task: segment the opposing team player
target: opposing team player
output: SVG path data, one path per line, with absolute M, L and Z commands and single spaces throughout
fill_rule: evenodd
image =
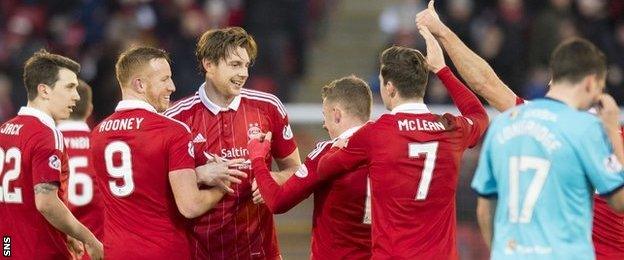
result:
M 0 217 L 0 235 L 10 238 L 10 256 L 22 259 L 67 259 L 71 257 L 65 242 L 67 235 L 77 239 L 85 244 L 88 252 L 94 259 L 100 259 L 102 255 L 102 244 L 93 234 L 73 216 L 58 195 L 62 168 L 67 167 L 63 143 L 62 135 L 56 127 L 55 120 L 67 119 L 79 98 L 76 88 L 78 84 L 77 75 L 80 69 L 80 65 L 68 58 L 41 50 L 37 52 L 25 62 L 23 77 L 28 97 L 27 106 L 20 109 L 17 116 L 0 126 Z
M 305 162 L 282 186 L 272 178 L 265 160 L 270 148 L 270 137 L 262 142 L 254 138 L 248 145 L 253 172 L 259 187 L 260 192 L 266 204 L 273 213 L 284 213 L 314 193 L 314 204 L 311 252 L 311 259 L 370 259 L 371 254 L 370 199 L 370 192 L 367 186 L 368 169 L 364 166 L 334 179 L 321 179 L 316 171 L 319 160 L 331 148 L 334 141 L 348 138 L 370 119 L 372 100 L 371 90 L 366 82 L 354 76 L 350 76 L 333 81 L 322 89 L 324 126 L 332 140 L 318 143 L 315 149 L 307 155 Z
M 426 28 L 419 28 L 427 44 L 427 59 L 417 50 L 394 46 L 384 51 L 381 56 L 380 78 L 382 99 L 385 105 L 393 113 L 384 115 L 374 122 L 366 124 L 350 138 L 346 147 L 327 154 L 320 160 L 318 170 L 321 178 L 328 178 L 364 165 L 369 168 L 372 200 L 372 259 L 457 259 L 456 238 L 455 196 L 460 162 L 463 151 L 477 144 L 485 129 L 489 120 L 484 108 L 477 98 L 456 78 L 445 64 L 440 46 Z M 437 74 L 449 91 L 462 116 L 454 116 L 450 114 L 439 115 L 431 113 L 423 102 L 428 73 L 427 68 Z
M 217 158 L 228 160 L 239 158 L 248 159 L 247 141 L 258 133 L 272 131 L 274 135 L 270 154 L 282 171 L 274 175 L 282 183 L 301 165 L 297 148 L 285 109 L 280 100 L 270 94 L 243 88 L 248 76 L 248 70 L 257 53 L 256 43 L 250 35 L 240 27 L 232 27 L 207 31 L 200 38 L 197 45 L 196 54 L 201 68 L 205 76 L 205 83 L 200 86 L 196 94 L 180 101 L 166 111 L 165 115 L 186 123 L 192 129 L 198 165 Z M 252 200 L 252 175 L 238 184 L 232 184 L 233 193 L 225 197 L 214 209 L 194 221 L 193 229 L 195 241 L 193 251 L 194 257 L 202 259 L 249 259 L 253 258 L 274 259 L 280 258 L 272 214 L 264 204 L 254 204 Z M 249 160 L 240 168 L 249 171 Z M 271 158 L 266 159 L 267 166 L 271 164 Z
M 68 119 L 58 122 L 58 129 L 62 132 L 65 150 L 68 156 L 68 160 L 69 176 L 66 190 L 68 206 L 74 216 L 90 230 L 101 241 L 103 237 L 104 206 L 95 179 L 95 175 L 90 158 L 90 147 L 89 143 L 90 129 L 86 122 L 93 109 L 91 88 L 85 81 L 79 80 L 77 91 L 80 97 Z
M 502 82 L 489 65 L 480 57 L 472 51 L 445 25 L 441 22 L 433 6 L 433 0 L 427 9 L 417 15 L 417 24 L 428 27 L 441 43 L 454 63 L 462 77 L 466 80 L 467 84 L 470 88 L 489 102 L 495 108 L 501 112 L 525 102 Z M 612 210 L 605 199 L 598 195 L 594 195 L 593 226 L 592 235 L 597 259 L 624 259 L 624 215 Z M 490 212 L 488 208 L 480 207 L 481 214 Z M 482 224 L 489 225 L 487 222 Z
M 591 197 L 595 190 L 610 200 L 615 209 L 624 212 L 624 172 L 619 161 L 624 159 L 624 150 L 618 124 L 619 110 L 614 100 L 603 92 L 606 79 L 606 58 L 593 44 L 585 40 L 573 39 L 560 44 L 554 51 L 549 65 L 552 76 L 550 88 L 545 98 L 508 110 L 493 121 L 484 142 L 478 167 L 471 185 L 480 196 L 478 200 L 479 221 L 486 241 L 491 241 L 492 259 L 593 259 L 595 254 L 589 238 L 591 234 Z M 493 229 L 489 223 L 491 219 L 490 208 L 497 204 L 491 199 L 494 195 L 498 200 Z M 602 104 L 597 117 L 585 111 L 598 101 Z M 615 144 L 612 150 L 611 141 Z
M 198 190 L 198 177 L 195 172 L 194 153 L 189 129 L 185 124 L 158 114 L 169 106 L 170 95 L 175 89 L 169 64 L 168 54 L 163 50 L 146 47 L 136 47 L 121 54 L 116 64 L 116 76 L 121 87 L 123 100 L 119 102 L 114 113 L 94 128 L 91 135 L 92 159 L 105 205 L 104 238 L 105 256 L 109 259 L 190 259 L 189 245 L 184 217 L 193 218 L 203 214 L 214 206 L 225 193 L 219 188 Z

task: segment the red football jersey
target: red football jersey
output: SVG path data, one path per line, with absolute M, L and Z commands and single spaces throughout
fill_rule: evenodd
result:
M 92 163 L 90 161 L 90 144 L 89 140 L 90 132 L 89 126 L 85 122 L 79 121 L 63 121 L 58 124 L 58 128 L 63 134 L 64 145 L 68 158 L 69 176 L 67 186 L 67 200 L 69 208 L 75 217 L 83 224 L 101 241 L 103 237 L 104 207 L 101 195 L 96 184 L 96 178 Z
M 377 121 L 366 124 L 349 139 L 347 146 L 343 149 L 335 149 L 321 159 L 318 170 L 322 178 L 327 178 L 362 165 L 368 165 L 372 199 L 372 259 L 458 259 L 456 244 L 456 218 L 455 199 L 459 167 L 463 152 L 469 147 L 476 145 L 487 127 L 488 118 L 484 108 L 475 96 L 446 68 L 438 72 L 438 76 L 445 85 L 463 116 L 443 115 L 432 114 L 423 103 L 408 103 L 395 107 L 391 114 L 382 115 Z
M 592 237 L 597 260 L 609 260 L 624 259 L 624 214 L 617 213 L 610 207 L 605 199 L 597 195 L 594 196 L 593 221 Z M 524 104 L 525 100 L 517 96 L 516 101 L 516 105 Z M 621 131 L 624 138 L 624 126 Z
M 9 240 L 11 256 L 20 259 L 68 259 L 70 255 L 67 249 L 64 234 L 52 226 L 36 208 L 34 197 L 34 186 L 41 183 L 60 183 L 60 178 L 63 150 L 62 134 L 55 126 L 55 122 L 50 116 L 39 110 L 28 107 L 22 107 L 16 117 L 0 125 L 0 235 L 5 243 Z
M 115 112 L 94 128 L 91 135 L 92 160 L 105 206 L 104 237 L 104 247 L 105 259 L 189 259 L 189 244 L 185 224 L 185 219 L 178 211 L 169 180 L 169 172 L 184 169 L 194 169 L 193 148 L 188 127 L 182 123 L 158 114 L 154 108 L 145 102 L 136 100 L 123 100 L 118 105 Z
M 263 198 L 271 211 L 275 213 L 284 213 L 314 193 L 314 206 L 311 251 L 311 259 L 370 259 L 371 255 L 370 197 L 368 197 L 367 180 L 368 170 L 364 166 L 354 171 L 329 180 L 319 178 L 316 170 L 319 160 L 331 148 L 333 141 L 319 142 L 315 148 L 306 158 L 304 163 L 290 179 L 280 186 L 272 178 L 266 164 L 260 159 L 252 161 L 252 167 Z M 340 138 L 347 138 L 360 127 L 347 130 Z
M 271 155 L 276 158 L 283 158 L 295 151 L 296 146 L 285 109 L 280 101 L 275 96 L 258 91 L 243 89 L 242 93 L 233 100 L 227 109 L 221 108 L 208 99 L 202 86 L 196 94 L 180 101 L 166 111 L 165 115 L 181 121 L 190 126 L 194 140 L 197 165 L 202 165 L 210 158 L 216 156 L 227 159 L 248 158 L 247 141 L 256 133 L 271 131 L 274 137 L 271 149 Z M 249 170 L 250 161 L 241 170 L 246 171 L 250 176 L 240 184 L 232 184 L 235 194 L 228 194 L 208 213 L 194 220 L 193 229 L 192 253 L 194 258 L 203 259 L 250 259 L 255 258 L 278 259 L 280 255 L 274 227 L 273 215 L 264 204 L 254 204 L 252 200 L 251 183 L 254 177 Z M 272 160 L 268 159 L 266 163 L 270 165 Z

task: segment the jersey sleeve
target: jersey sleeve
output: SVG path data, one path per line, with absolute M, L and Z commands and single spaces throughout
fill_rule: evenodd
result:
M 252 162 L 252 167 L 258 186 L 268 208 L 275 214 L 280 214 L 286 212 L 311 195 L 319 184 L 322 183 L 317 174 L 317 165 L 324 152 L 328 151 L 331 146 L 331 142 L 326 142 L 321 146 L 319 146 L 309 154 L 305 161 L 289 179 L 281 186 L 272 178 L 265 162 L 261 157 Z
M 61 151 L 62 147 L 56 147 L 53 133 L 34 135 L 30 142 L 33 146 L 31 162 L 31 171 L 33 176 L 32 180 L 34 185 L 41 183 L 60 182 L 61 173 L 63 165 L 62 165 L 64 153 Z M 61 136 L 60 140 L 62 140 Z
M 368 163 L 369 140 L 368 133 L 372 129 L 370 124 L 368 124 L 356 131 L 351 138 L 350 137 L 345 148 L 332 148 L 320 159 L 318 167 L 318 173 L 320 180 L 328 179 L 338 175 L 350 172 L 362 165 Z
M 479 100 L 476 95 L 469 90 L 452 72 L 448 67 L 445 67 L 437 73 L 437 75 L 447 89 L 454 103 L 462 115 L 458 117 L 455 117 L 455 123 L 462 129 L 466 146 L 471 147 L 476 145 L 483 135 L 487 127 L 489 118 L 483 105 Z M 446 114 L 445 117 L 453 117 L 449 114 Z
M 192 140 L 191 133 L 184 128 L 176 125 L 175 127 L 172 127 L 172 134 L 167 152 L 169 172 L 177 170 L 186 169 L 195 169 L 195 161 L 194 146 Z
M 622 170 L 622 166 L 613 152 L 611 144 L 601 124 L 595 124 L 588 128 L 582 136 L 575 141 L 576 150 L 589 180 L 600 195 L 607 195 L 621 187 L 624 186 L 624 173 Z
M 477 168 L 471 184 L 472 189 L 482 197 L 490 197 L 497 196 L 498 190 L 497 183 L 494 175 L 493 174 L 492 164 L 491 149 L 491 145 L 493 137 L 492 131 L 490 131 L 486 137 L 481 151 Z
M 279 110 L 280 108 L 273 106 L 269 106 L 270 113 L 268 113 L 271 118 L 271 130 L 273 138 L 271 146 L 271 155 L 275 158 L 284 158 L 288 156 L 295 151 L 297 147 L 291 127 L 289 123 L 288 117 L 282 104 L 280 102 L 279 106 L 280 105 L 283 111 L 281 113 Z

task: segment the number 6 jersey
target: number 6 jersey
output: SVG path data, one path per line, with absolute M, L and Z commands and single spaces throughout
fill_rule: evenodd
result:
M 142 101 L 134 100 L 123 100 L 118 105 L 115 112 L 94 128 L 91 136 L 92 160 L 98 180 L 99 188 L 103 196 L 105 208 L 104 237 L 104 256 L 108 259 L 186 259 L 190 257 L 184 217 L 178 212 L 169 180 L 169 172 L 184 169 L 195 169 L 190 131 L 183 123 L 158 115 L 152 106 Z

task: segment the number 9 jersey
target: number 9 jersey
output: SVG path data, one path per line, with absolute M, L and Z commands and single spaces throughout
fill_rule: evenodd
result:
M 104 200 L 105 210 L 104 233 L 104 257 L 109 259 L 190 259 L 189 247 L 184 218 L 178 211 L 169 180 L 170 171 L 195 168 L 190 132 L 187 126 L 182 123 L 158 114 L 152 106 L 142 101 L 134 100 L 122 100 L 118 105 L 115 112 L 91 131 L 92 161 L 98 180 L 98 184 Z

